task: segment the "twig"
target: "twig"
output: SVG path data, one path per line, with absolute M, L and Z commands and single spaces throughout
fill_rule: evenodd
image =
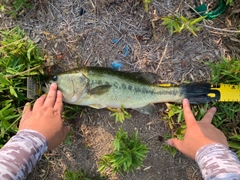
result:
M 154 71 L 157 72 L 159 68 L 161 63 L 162 63 L 163 58 L 165 57 L 168 46 L 168 41 L 165 47 L 164 52 L 163 51 L 162 56 L 159 62 L 156 70 Z
M 52 3 L 48 2 L 59 14 L 59 16 L 68 26 L 69 27 L 70 27 L 68 22 L 67 21 L 63 16 L 62 14 Z
M 90 2 L 94 10 L 94 14 L 96 15 L 97 13 L 96 9 L 96 5 L 94 4 L 92 0 L 90 0 Z
M 39 66 L 34 67 L 19 73 L 13 75 L 7 76 L 5 76 L 5 78 L 9 78 L 10 79 L 16 76 L 21 75 L 25 73 L 36 69 L 41 67 L 41 65 L 37 65 Z
M 217 28 L 206 25 L 203 25 L 204 27 L 215 30 L 220 31 L 232 33 L 240 33 L 240 31 L 230 30 Z

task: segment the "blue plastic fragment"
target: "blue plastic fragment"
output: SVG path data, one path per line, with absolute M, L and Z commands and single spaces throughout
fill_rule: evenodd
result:
M 117 43 L 118 42 L 118 38 L 115 38 L 113 41 L 113 43 Z
M 122 44 L 122 41 L 119 40 L 121 39 L 115 38 L 113 40 L 114 45 L 116 43 Z
M 114 61 L 113 63 L 112 61 L 110 68 L 114 70 L 120 70 L 122 67 L 123 66 L 121 62 L 119 61 Z
M 128 56 L 129 52 L 129 47 L 127 46 L 125 46 L 124 50 L 125 48 L 125 52 L 123 56 L 125 57 Z

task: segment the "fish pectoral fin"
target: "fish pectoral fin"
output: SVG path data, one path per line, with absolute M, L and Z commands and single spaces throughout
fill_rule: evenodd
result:
M 109 91 L 111 87 L 111 85 L 100 85 L 102 86 L 98 86 L 92 89 L 90 89 L 88 93 L 91 95 L 101 95 Z
M 90 104 L 89 106 L 93 108 L 98 109 L 105 108 L 107 106 L 100 104 Z
M 157 108 L 153 105 L 155 104 L 149 104 L 145 106 L 140 108 L 138 108 L 134 109 L 144 114 L 151 115 L 153 115 L 155 113 L 156 109 Z

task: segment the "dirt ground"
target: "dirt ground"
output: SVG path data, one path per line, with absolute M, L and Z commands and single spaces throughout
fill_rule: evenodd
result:
M 11 28 L 17 25 L 24 29 L 28 36 L 42 48 L 45 54 L 45 63 L 48 67 L 47 72 L 51 74 L 82 66 L 99 66 L 110 67 L 112 62 L 121 62 L 123 66 L 122 70 L 131 71 L 153 72 L 159 75 L 162 82 L 183 82 L 187 80 L 192 82 L 207 81 L 211 78 L 211 72 L 205 62 L 219 61 L 223 57 L 235 56 L 239 58 L 240 52 L 239 47 L 240 39 L 235 33 L 239 24 L 239 12 L 240 7 L 238 3 L 233 7 L 229 7 L 225 13 L 216 19 L 204 21 L 202 30 L 197 32 L 198 36 L 193 35 L 187 31 L 177 34 L 170 35 L 169 31 L 162 24 L 161 17 L 174 13 L 182 14 L 187 17 L 194 17 L 189 8 L 199 6 L 199 1 L 154 0 L 149 6 L 149 13 L 145 12 L 142 3 L 137 0 L 36 0 L 32 2 L 32 9 L 21 12 L 17 19 L 13 19 L 9 16 L 1 14 L 1 28 Z M 133 110 L 128 110 L 133 117 L 123 123 L 115 123 L 114 117 L 110 117 L 110 113 L 107 109 L 98 110 L 87 107 L 83 107 L 84 113 L 79 112 L 73 119 L 66 122 L 72 126 L 70 142 L 61 144 L 57 149 L 47 153 L 27 179 L 55 179 L 64 179 L 64 173 L 66 169 L 76 171 L 80 169 L 86 172 L 88 177 L 92 178 L 97 175 L 97 161 L 105 154 L 111 152 L 111 143 L 117 130 L 121 126 L 130 134 L 138 130 L 139 136 L 147 145 L 150 149 L 142 167 L 132 173 L 122 175 L 109 175 L 108 180 L 184 180 L 189 179 L 194 180 L 201 179 L 201 174 L 196 163 L 178 152 L 174 158 L 169 153 L 162 150 L 162 146 L 166 141 L 158 138 L 171 133 L 167 124 L 162 118 L 162 105 L 157 105 L 159 111 L 152 116 L 143 115 Z

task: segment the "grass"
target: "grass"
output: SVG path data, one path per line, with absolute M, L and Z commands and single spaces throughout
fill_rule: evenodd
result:
M 67 168 L 64 174 L 65 178 L 64 176 L 64 180 L 106 180 L 106 178 L 104 177 L 96 176 L 93 178 L 88 178 L 86 173 L 84 171 L 80 170 L 75 171 L 71 171 L 68 169 Z
M 210 106 L 214 106 L 218 109 L 213 119 L 213 124 L 218 128 L 223 131 L 227 138 L 228 138 L 229 146 L 236 152 L 238 157 L 240 158 L 240 129 L 239 125 L 240 111 L 240 102 L 214 102 L 216 103 L 202 105 L 192 106 L 192 110 L 197 120 L 199 120 L 203 117 L 207 110 Z M 233 58 L 229 61 L 223 58 L 221 62 L 217 63 L 207 63 L 211 69 L 212 73 L 212 78 L 211 83 L 215 84 L 218 83 L 231 84 L 240 85 L 240 60 L 235 59 Z M 167 139 L 174 137 L 181 139 L 184 137 L 185 131 L 186 126 L 183 117 L 183 111 L 181 106 L 172 104 L 169 104 L 166 112 L 165 119 L 168 123 L 170 128 L 172 131 L 172 135 L 167 135 Z M 177 152 L 172 148 L 167 145 L 164 145 L 163 149 L 168 151 L 174 156 Z
M 107 169 L 109 168 L 111 169 L 113 173 L 118 173 L 122 174 L 124 172 L 129 172 L 133 171 L 139 167 L 143 166 L 142 162 L 145 158 L 146 154 L 149 150 L 147 146 L 141 142 L 142 141 L 138 139 L 138 131 L 135 132 L 132 136 L 128 136 L 128 134 L 129 133 L 125 132 L 121 127 L 118 132 L 116 134 L 113 144 L 114 149 L 112 153 L 105 155 L 100 159 L 99 163 L 100 167 L 99 167 L 98 171 L 104 174 Z
M 233 0 L 226 0 L 226 4 L 229 5 L 231 5 L 233 2 Z
M 144 8 L 147 13 L 149 10 L 149 4 L 153 1 L 151 0 L 143 0 Z
M 189 19 L 181 15 L 182 16 L 174 15 L 168 15 L 167 17 L 163 17 L 162 20 L 163 20 L 162 25 L 164 25 L 169 29 L 170 33 L 171 34 L 175 33 L 179 33 L 183 30 L 187 30 L 191 32 L 193 35 L 197 36 L 196 31 L 199 31 L 201 29 L 201 25 L 196 25 L 204 19 L 206 18 L 203 16 L 196 18 Z
M 39 74 L 43 73 L 41 65 L 43 61 L 43 55 L 41 55 L 39 48 L 31 41 L 19 27 L 16 27 L 10 30 L 4 30 L 0 31 L 0 82 L 1 80 L 0 92 L 0 147 L 7 142 L 10 137 L 17 132 L 17 124 L 21 117 L 22 108 L 27 101 L 30 101 L 26 97 L 26 81 L 27 77 L 35 77 L 36 80 Z
M 228 138 L 229 146 L 235 150 L 233 151 L 236 151 L 238 157 L 240 158 L 240 128 L 239 124 L 240 114 L 240 103 L 238 102 L 218 102 L 213 104 L 218 110 L 213 120 L 214 125 L 222 130 Z M 224 57 L 220 63 L 215 63 L 209 64 L 209 65 L 212 70 L 212 83 L 217 83 L 235 84 L 239 86 L 240 89 L 240 60 L 233 58 L 229 61 L 226 59 Z
M 18 13 L 24 9 L 28 9 L 31 8 L 30 2 L 32 1 L 29 0 L 10 0 L 7 2 L 3 2 L 5 3 L 0 4 L 0 10 L 6 14 L 12 15 L 13 18 L 16 18 Z
M 119 122 L 123 123 L 125 119 L 127 119 L 131 118 L 131 114 L 130 114 L 125 110 L 123 106 L 122 107 L 117 109 L 111 108 L 107 108 L 112 112 L 114 112 L 110 115 L 113 116 L 115 116 L 115 121 L 116 123 Z

